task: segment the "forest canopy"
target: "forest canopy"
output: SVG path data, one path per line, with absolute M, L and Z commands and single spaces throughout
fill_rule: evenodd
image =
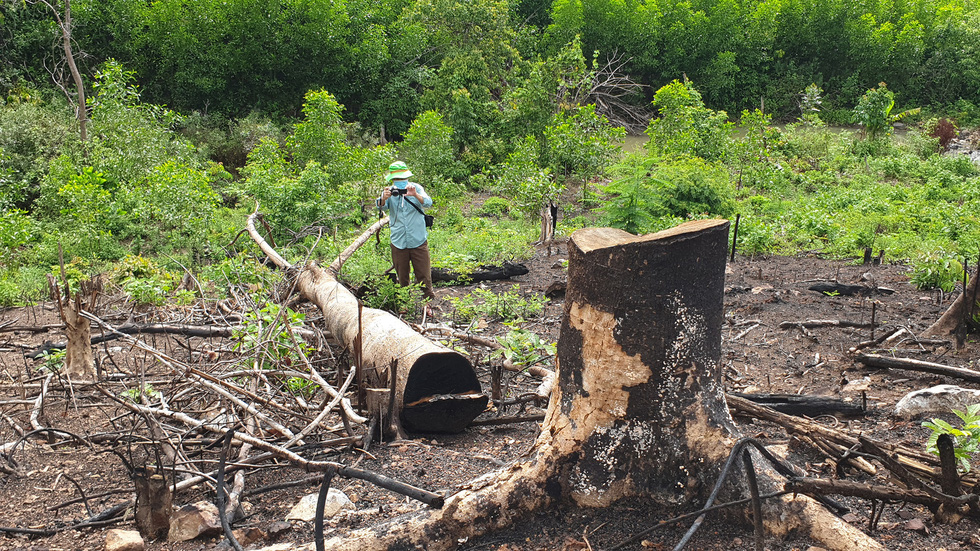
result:
M 972 1 L 851 2 L 816 0 L 719 1 L 433 0 L 194 0 L 1 0 L 0 5 L 0 172 L 0 305 L 36 298 L 52 265 L 66 261 L 81 273 L 113 268 L 120 285 L 154 274 L 157 295 L 167 295 L 185 270 L 224 282 L 262 278 L 262 268 L 238 254 L 250 246 L 235 240 L 245 214 L 259 204 L 275 241 L 296 255 L 328 256 L 371 217 L 382 171 L 394 159 L 403 159 L 436 198 L 440 225 L 431 235 L 434 261 L 455 267 L 522 257 L 535 239 L 541 207 L 565 200 L 559 233 L 597 222 L 637 232 L 655 231 L 689 218 L 743 216 L 741 250 L 755 254 L 815 249 L 846 255 L 887 245 L 896 255 L 938 265 L 978 249 L 975 164 L 941 155 L 959 131 L 980 121 L 980 8 Z M 343 277 L 359 284 L 385 271 L 383 255 L 365 255 L 352 261 Z M 649 140 L 626 155 L 622 147 L 627 136 Z M 908 136 L 892 141 L 894 124 L 908 123 Z M 488 200 L 472 205 L 475 191 Z

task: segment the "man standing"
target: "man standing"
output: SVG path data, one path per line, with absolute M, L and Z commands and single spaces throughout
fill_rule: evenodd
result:
M 431 266 L 427 238 L 427 230 L 422 210 L 429 208 L 433 203 L 422 186 L 408 180 L 413 174 L 403 161 L 395 161 L 389 167 L 385 178 L 389 185 L 382 192 L 378 206 L 389 213 L 389 222 L 392 262 L 396 272 L 399 285 L 408 286 L 410 281 L 409 272 L 410 265 L 415 274 L 416 281 L 421 283 L 425 296 L 430 299 L 435 298 L 432 288 Z

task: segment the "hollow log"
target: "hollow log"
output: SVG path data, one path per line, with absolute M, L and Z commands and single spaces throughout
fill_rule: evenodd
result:
M 297 291 L 320 308 L 328 331 L 359 355 L 362 373 L 378 373 L 373 382 L 376 387 L 394 359 L 398 362 L 394 415 L 398 415 L 403 428 L 410 432 L 460 432 L 485 409 L 489 399 L 481 391 L 480 383 L 470 361 L 463 355 L 436 343 L 421 335 L 400 319 L 383 310 L 360 307 L 358 300 L 336 277 L 337 271 L 357 247 L 350 246 L 325 270 L 312 261 L 298 269 L 290 264 L 270 247 L 254 229 L 254 212 L 248 219 L 248 230 L 252 238 L 277 265 L 295 275 Z M 383 219 L 363 233 L 354 243 L 363 243 L 388 219 Z
M 709 493 L 738 436 L 725 402 L 720 359 L 728 221 L 701 219 L 659 233 L 639 237 L 614 229 L 585 229 L 574 232 L 569 242 L 569 286 L 559 340 L 556 382 L 539 436 L 524 460 L 472 482 L 468 488 L 447 498 L 443 509 L 420 511 L 325 541 L 324 547 L 335 551 L 405 549 L 445 550 L 454 548 L 460 539 L 474 537 L 511 525 L 526 514 L 563 502 L 585 507 L 604 507 L 624 499 L 645 499 L 676 506 L 695 504 Z M 768 529 L 780 533 L 806 526 L 824 531 L 827 549 L 883 549 L 880 545 L 816 506 L 811 499 L 801 496 L 767 508 L 773 518 Z M 781 513 L 801 511 L 787 519 Z

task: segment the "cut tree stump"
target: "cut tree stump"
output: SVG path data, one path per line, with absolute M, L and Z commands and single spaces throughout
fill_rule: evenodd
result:
M 669 506 L 700 505 L 710 492 L 738 436 L 725 401 L 720 358 L 728 220 L 698 220 L 652 235 L 636 236 L 612 228 L 576 230 L 569 241 L 569 283 L 559 341 L 556 383 L 538 439 L 526 454 L 526 459 L 472 482 L 468 488 L 448 497 L 440 510 L 423 510 L 325 540 L 324 549 L 365 551 L 399 549 L 449 550 L 460 542 L 513 524 L 525 515 L 562 502 L 584 507 L 605 507 L 623 499 L 646 500 Z M 783 501 L 767 504 L 766 525 L 771 532 L 780 534 L 807 528 L 828 550 L 878 550 L 884 548 L 832 515 L 809 498 L 784 496 Z M 728 489 L 748 495 L 736 473 L 730 473 Z
M 962 325 L 967 322 L 980 310 L 977 306 L 978 294 L 978 286 L 980 286 L 980 277 L 974 276 L 967 286 L 965 292 L 961 294 L 938 320 L 921 333 L 921 337 L 947 337 L 954 336 Z
M 56 301 L 60 317 L 64 324 L 67 341 L 65 346 L 64 373 L 72 379 L 90 381 L 94 381 L 97 377 L 91 343 L 91 329 L 89 320 L 81 315 L 83 310 L 90 311 L 95 310 L 98 295 L 102 289 L 102 280 L 98 276 L 79 282 L 79 289 L 73 296 L 62 266 L 63 291 L 52 274 L 48 275 L 49 286 L 52 298 Z

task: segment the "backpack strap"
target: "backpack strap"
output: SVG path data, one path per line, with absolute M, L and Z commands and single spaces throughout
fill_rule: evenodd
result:
M 417 205 L 411 201 L 406 198 L 406 201 L 417 210 L 420 214 L 425 215 L 424 211 Z

